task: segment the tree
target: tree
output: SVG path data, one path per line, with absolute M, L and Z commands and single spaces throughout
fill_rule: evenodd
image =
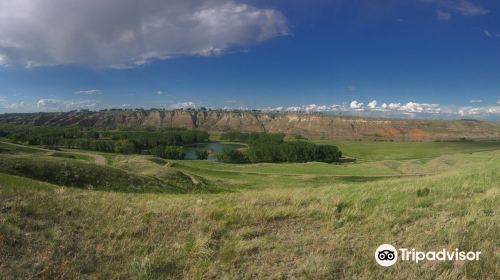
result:
M 209 155 L 208 151 L 204 150 L 197 150 L 195 151 L 197 159 L 200 160 L 206 160 L 208 159 L 208 155 Z
M 117 142 L 116 140 L 114 147 L 114 151 L 117 153 L 127 154 L 131 154 L 137 152 L 136 150 L 136 146 L 134 142 L 129 140 L 118 140 Z

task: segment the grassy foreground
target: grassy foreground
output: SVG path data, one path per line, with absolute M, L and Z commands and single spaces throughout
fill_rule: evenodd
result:
M 499 240 L 500 224 L 500 150 L 442 157 L 438 163 L 418 160 L 398 163 L 409 164 L 408 174 L 414 166 L 433 164 L 443 169 L 423 177 L 389 178 L 372 181 L 341 181 L 333 177 L 302 174 L 309 169 L 293 170 L 277 166 L 268 170 L 259 165 L 210 167 L 206 162 L 186 162 L 178 169 L 202 176 L 215 185 L 237 188 L 232 193 L 212 194 L 145 194 L 96 191 L 62 187 L 11 175 L 0 174 L 0 273 L 3 279 L 24 279 L 31 278 L 54 279 L 192 279 L 208 278 L 227 279 L 474 279 L 498 279 L 500 264 Z M 454 249 L 483 251 L 479 262 L 424 262 L 419 264 L 400 262 L 390 268 L 378 267 L 373 257 L 375 249 L 382 243 L 422 250 Z M 114 165 L 125 168 L 127 160 L 133 167 L 140 159 L 114 157 Z M 351 168 L 327 165 L 314 170 L 322 175 L 328 175 L 324 168 Z M 146 173 L 151 169 L 142 160 L 137 172 Z M 259 191 L 243 191 L 254 185 Z M 248 172 L 231 172 L 246 167 Z

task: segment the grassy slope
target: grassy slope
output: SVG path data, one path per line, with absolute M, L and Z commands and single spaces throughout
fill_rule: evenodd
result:
M 440 174 L 419 178 L 388 179 L 361 183 L 321 179 L 315 176 L 245 175 L 207 170 L 207 174 L 224 184 L 248 182 L 246 187 L 272 187 L 261 191 L 216 195 L 177 195 L 109 193 L 63 188 L 9 175 L 0 175 L 0 274 L 13 279 L 33 277 L 48 278 L 159 278 L 186 279 L 215 277 L 232 279 L 245 278 L 298 278 L 321 279 L 337 278 L 392 279 L 458 279 L 495 279 L 499 266 L 498 242 L 500 201 L 500 151 L 456 156 L 467 163 L 463 165 L 454 158 L 439 159 L 439 166 L 454 160 L 455 168 L 444 168 Z M 376 247 L 384 242 L 427 250 L 441 249 L 482 250 L 483 256 L 481 262 L 441 262 L 420 264 L 398 263 L 395 267 L 384 269 L 375 264 L 372 256 Z M 428 196 L 417 197 L 417 189 L 430 188 Z M 433 160 L 418 161 L 425 165 Z M 308 188 L 288 188 L 295 186 Z
M 54 157 L 63 158 L 76 159 L 84 161 L 92 162 L 94 160 L 92 156 L 81 153 L 75 153 L 54 151 L 46 149 L 33 146 L 25 146 L 17 144 L 14 144 L 6 142 L 0 142 L 0 154 L 25 154 L 32 155 L 36 154 L 41 155 L 46 155 Z
M 68 186 L 108 191 L 139 192 L 171 192 L 178 193 L 183 191 L 170 181 L 144 176 L 137 175 L 123 170 L 105 166 L 100 166 L 90 163 L 82 162 L 78 160 L 39 155 L 35 157 L 23 155 L 12 155 L 0 154 L 0 172 L 27 177 L 51 183 Z
M 487 151 L 500 149 L 500 141 L 448 142 L 386 142 L 364 141 L 347 141 L 325 140 L 311 140 L 312 142 L 320 144 L 328 144 L 337 145 L 343 153 L 345 155 L 357 158 L 363 160 L 393 160 L 412 159 L 429 158 L 443 155 L 459 153 L 469 153 L 481 151 Z

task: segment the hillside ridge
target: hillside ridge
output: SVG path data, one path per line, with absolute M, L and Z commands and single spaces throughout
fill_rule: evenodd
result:
M 28 125 L 74 125 L 104 127 L 113 127 L 126 126 L 133 127 L 142 126 L 186 128 L 191 129 L 197 128 L 216 133 L 232 130 L 255 132 L 284 133 L 288 135 L 301 135 L 306 137 L 320 139 L 360 139 L 406 141 L 424 141 L 470 139 L 480 140 L 487 139 L 500 139 L 500 123 L 472 120 L 427 120 L 405 119 L 392 119 L 365 117 L 291 113 L 265 113 L 250 111 L 195 110 L 128 110 L 80 111 L 45 113 L 13 113 L 0 115 L 0 123 L 4 123 Z

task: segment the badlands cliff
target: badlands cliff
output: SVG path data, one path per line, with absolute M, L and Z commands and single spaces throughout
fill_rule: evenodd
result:
M 446 121 L 442 120 L 417 120 L 338 116 L 311 114 L 294 114 L 290 113 L 276 114 L 251 112 L 223 111 L 209 111 L 177 110 L 171 111 L 159 110 L 111 111 L 94 112 L 88 111 L 78 112 L 48 113 L 8 114 L 0 115 L 0 123 L 39 125 L 75 125 L 105 127 L 127 126 L 131 127 L 142 126 L 192 128 L 197 128 L 216 133 L 232 130 L 252 132 L 268 132 L 275 133 L 279 132 L 291 135 L 300 135 L 311 138 L 338 139 L 371 139 L 403 141 L 418 141 L 451 140 L 464 138 L 471 139 L 500 139 L 500 123 L 469 120 Z

